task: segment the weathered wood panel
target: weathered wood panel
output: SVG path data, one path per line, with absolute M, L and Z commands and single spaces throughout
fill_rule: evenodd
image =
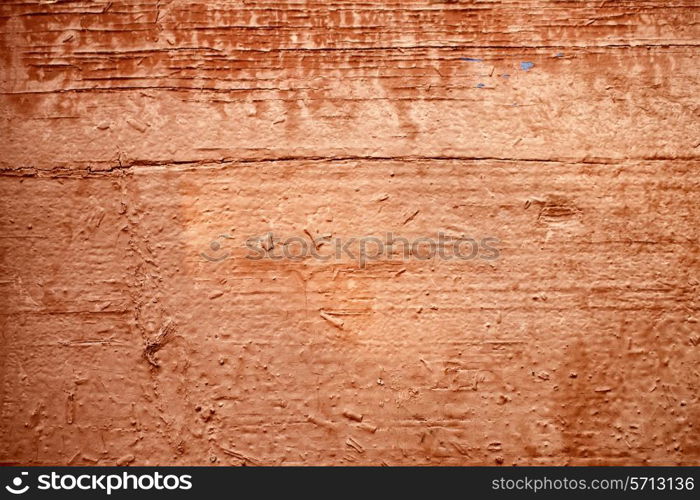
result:
M 0 7 L 1 56 L 0 335 L 0 462 L 16 464 L 699 464 L 698 222 L 699 218 L 698 7 L 694 1 L 512 1 L 490 2 L 178 2 L 4 2 Z M 246 239 L 268 233 L 322 244 L 324 235 L 345 240 L 365 236 L 498 238 L 498 259 L 423 259 L 392 254 L 360 264 L 355 258 L 250 260 Z

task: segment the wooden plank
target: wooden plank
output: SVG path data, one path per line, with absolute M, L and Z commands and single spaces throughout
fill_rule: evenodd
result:
M 430 160 L 344 161 L 333 160 L 152 167 L 132 171 L 48 178 L 5 177 L 1 182 L 4 268 L 4 426 L 3 458 L 14 462 L 45 463 L 77 453 L 76 463 L 113 463 L 129 452 L 143 463 L 207 463 L 211 455 L 223 463 L 242 462 L 221 450 L 232 448 L 267 464 L 337 463 L 454 464 L 477 463 L 554 464 L 693 463 L 698 433 L 658 414 L 672 409 L 693 422 L 697 375 L 697 293 L 698 183 L 696 162 L 668 161 L 594 165 L 527 162 Z M 346 255 L 328 260 L 250 260 L 246 240 L 270 231 L 282 238 L 383 236 L 385 230 L 410 240 L 444 234 L 498 237 L 499 260 L 401 259 L 398 254 L 370 260 L 364 266 Z M 155 351 L 153 367 L 145 357 L 146 346 L 170 323 L 173 336 Z M 136 444 L 120 437 L 135 425 L 140 431 Z M 85 444 L 98 439 L 104 427 L 110 430 L 101 449 Z M 342 414 L 360 414 L 374 434 Z M 35 452 L 37 432 L 52 444 Z M 350 436 L 362 445 L 362 453 L 344 443 Z M 671 454 L 659 443 L 681 443 Z M 73 400 L 72 424 L 64 420 Z M 41 422 L 41 431 L 24 421 Z M 86 440 L 74 438 L 78 428 Z
M 699 234 L 698 5 L 694 0 L 498 1 L 91 1 L 26 1 L 2 2 L 0 15 L 0 463 L 22 465 L 88 464 L 181 465 L 385 464 L 394 465 L 648 465 L 700 464 L 698 281 Z M 475 258 L 450 258 L 450 242 L 477 239 Z M 417 244 L 410 254 L 386 250 L 387 233 Z M 439 241 L 448 254 L 424 258 L 428 239 Z M 483 246 L 490 237 L 498 258 Z M 294 258 L 305 244 L 306 258 Z
M 280 60 L 283 75 L 248 90 L 209 91 L 128 87 L 123 91 L 95 91 L 4 96 L 2 100 L 10 118 L 3 123 L 3 169 L 109 169 L 143 165 L 240 160 L 331 157 L 349 158 L 438 157 L 582 161 L 614 161 L 629 158 L 697 158 L 700 123 L 697 116 L 697 72 L 692 51 L 638 48 L 601 53 L 593 51 L 569 53 L 567 58 L 558 58 L 551 52 L 465 52 L 448 56 L 438 51 L 423 51 L 417 63 L 406 61 L 413 55 L 393 52 L 404 61 L 395 61 L 378 70 L 379 58 L 368 67 L 324 68 L 308 73 L 296 69 L 298 64 Z M 483 64 L 459 60 L 462 55 L 484 57 Z M 534 61 L 535 66 L 528 71 L 521 70 L 520 63 Z M 238 86 L 223 80 L 221 86 Z

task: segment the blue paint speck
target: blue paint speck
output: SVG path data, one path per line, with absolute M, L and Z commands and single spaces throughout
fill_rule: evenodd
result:
M 485 84 L 483 83 L 479 83 L 475 86 L 478 88 L 484 88 L 485 86 Z
M 503 74 L 501 75 L 503 78 L 507 78 L 506 79 L 510 77 L 510 74 Z
M 558 58 L 564 57 L 564 53 L 560 53 L 562 52 L 558 53 L 554 56 Z
M 529 71 L 533 66 L 534 68 L 534 63 L 530 62 L 521 62 L 520 65 L 521 69 L 525 71 Z
M 483 59 L 467 57 L 464 57 L 460 60 L 471 62 L 483 62 Z

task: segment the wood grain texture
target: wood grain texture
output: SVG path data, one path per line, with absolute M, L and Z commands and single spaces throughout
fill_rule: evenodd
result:
M 232 1 L 160 1 L 11 1 L 0 4 L 0 361 L 0 462 L 5 464 L 196 465 L 386 464 L 391 465 L 700 464 L 700 351 L 699 298 L 700 142 L 697 2 L 693 1 Z M 383 258 L 360 265 L 353 259 L 246 259 L 246 238 L 268 233 L 314 240 L 392 234 L 410 239 L 448 234 L 499 238 L 497 261 Z M 228 255 L 218 263 L 202 257 Z

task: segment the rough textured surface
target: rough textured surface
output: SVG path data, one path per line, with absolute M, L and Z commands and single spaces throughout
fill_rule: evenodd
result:
M 543 0 L 461 1 L 50 1 L 24 0 L 0 4 L 0 265 L 0 463 L 9 464 L 612 464 L 700 464 L 700 356 L 698 231 L 700 227 L 699 12 L 696 0 L 547 1 Z M 246 260 L 244 239 L 270 231 L 283 236 L 344 238 L 393 232 L 411 239 L 446 232 L 500 239 L 498 261 L 379 260 L 362 267 L 352 260 Z M 201 257 L 205 253 L 230 256 L 218 263 Z

